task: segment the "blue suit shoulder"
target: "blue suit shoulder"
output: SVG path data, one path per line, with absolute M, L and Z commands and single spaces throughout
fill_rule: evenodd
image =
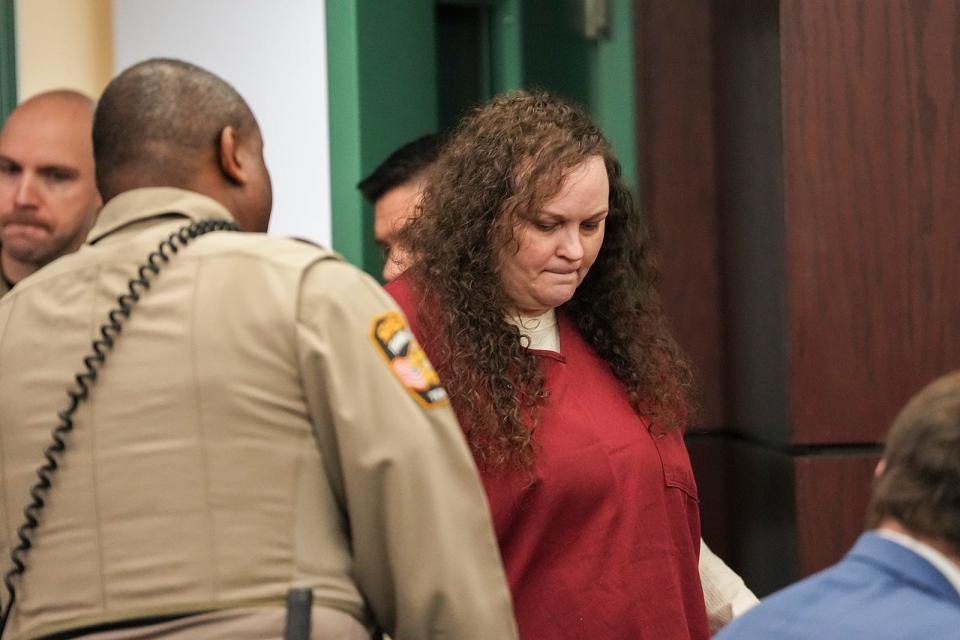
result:
M 914 638 L 960 638 L 960 594 L 934 566 L 911 550 L 874 533 L 866 533 L 840 563 L 782 590 L 763 600 L 761 604 L 730 624 L 717 636 L 718 640 L 774 638 L 778 640 L 869 638 L 873 640 L 888 640 Z

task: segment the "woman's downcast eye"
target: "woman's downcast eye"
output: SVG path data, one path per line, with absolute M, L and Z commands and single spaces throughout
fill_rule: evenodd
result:
M 559 228 L 563 224 L 557 222 L 533 221 L 532 226 L 537 230 L 543 232 L 550 232 Z M 599 229 L 604 219 L 587 221 L 580 223 L 580 228 L 589 231 L 593 231 Z

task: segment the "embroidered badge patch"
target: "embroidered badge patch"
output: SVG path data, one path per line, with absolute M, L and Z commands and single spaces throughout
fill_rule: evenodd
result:
M 384 358 L 394 374 L 420 405 L 426 408 L 441 406 L 449 400 L 446 391 L 441 385 L 438 375 L 400 313 L 392 311 L 374 318 L 371 330 L 371 339 L 378 351 Z

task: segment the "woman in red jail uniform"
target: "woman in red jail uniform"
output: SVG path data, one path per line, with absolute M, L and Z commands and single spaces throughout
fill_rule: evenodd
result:
M 429 178 L 419 213 L 401 233 L 400 240 L 414 258 L 407 273 L 389 286 L 444 382 L 484 480 L 522 637 L 527 640 L 705 640 L 710 636 L 698 572 L 700 533 L 696 488 L 682 436 L 687 414 L 688 367 L 665 329 L 656 292 L 647 228 L 622 181 L 620 166 L 603 135 L 583 111 L 550 94 L 518 92 L 496 98 L 466 118 L 446 145 Z

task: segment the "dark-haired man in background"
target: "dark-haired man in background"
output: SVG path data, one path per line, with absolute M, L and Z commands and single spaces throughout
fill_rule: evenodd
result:
M 727 627 L 717 638 L 725 640 L 846 640 L 863 638 L 872 640 L 943 639 L 960 637 L 960 371 L 932 382 L 908 403 L 893 423 L 876 475 L 869 513 L 868 530 L 840 563 L 773 595 Z
M 367 177 L 358 184 L 358 188 L 375 209 L 374 233 L 376 241 L 383 251 L 385 261 L 382 276 L 387 283 L 399 276 L 407 267 L 409 259 L 404 249 L 395 243 L 396 232 L 414 215 L 426 182 L 427 171 L 438 156 L 443 142 L 442 137 L 436 134 L 428 134 L 420 137 L 402 146 L 393 152 Z
M 360 640 L 378 626 L 397 640 L 515 638 L 513 613 L 486 503 L 473 462 L 435 373 L 390 298 L 368 277 L 319 246 L 255 233 L 209 232 L 235 222 L 244 231 L 266 231 L 273 197 L 259 127 L 245 100 L 222 79 L 189 63 L 157 58 L 131 67 L 109 84 L 98 104 L 93 129 L 97 184 L 106 202 L 84 246 L 23 281 L 0 302 L 0 488 L 0 558 L 15 544 L 26 569 L 13 574 L 16 597 L 4 638 L 272 640 L 285 636 L 318 640 Z M 15 533 L 59 414 L 65 446 L 46 492 L 23 531 L 33 545 L 21 545 Z M 299 597 L 283 607 L 291 587 Z
M 94 104 L 87 96 L 71 90 L 57 90 L 36 95 L 19 105 L 10 115 L 0 132 L 0 297 L 21 280 L 55 259 L 79 248 L 92 225 L 101 201 L 95 183 L 93 152 L 91 138 Z

